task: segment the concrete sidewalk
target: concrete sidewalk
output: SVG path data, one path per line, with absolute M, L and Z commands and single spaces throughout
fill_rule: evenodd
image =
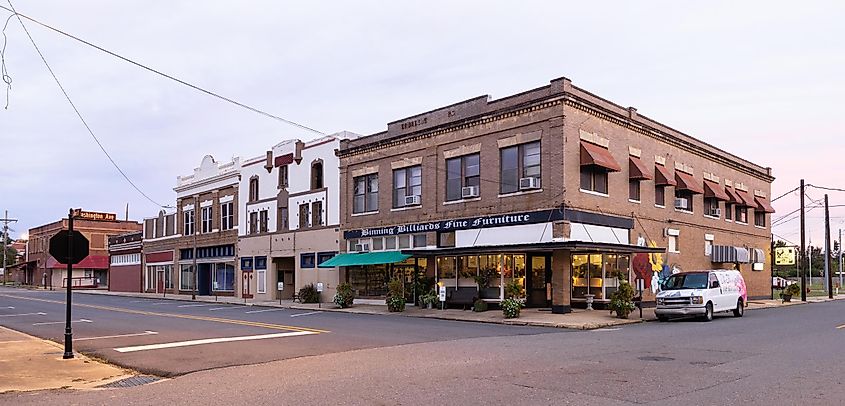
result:
M 2 327 L 0 327 L 0 393 L 15 391 L 29 391 L 53 389 L 89 389 L 135 375 L 128 371 L 90 359 L 76 352 L 75 358 L 67 360 L 62 359 L 63 347 L 59 344 Z
M 618 319 L 606 310 L 587 311 L 582 309 L 575 309 L 569 314 L 553 314 L 547 310 L 535 309 L 524 309 L 518 319 L 505 319 L 500 310 L 491 310 L 484 312 L 476 312 L 456 309 L 432 310 L 409 306 L 401 313 L 388 312 L 387 307 L 377 301 L 365 300 L 356 300 L 354 307 L 339 310 L 333 303 L 311 304 L 295 303 L 289 300 L 277 301 L 252 301 L 231 297 L 197 296 L 196 302 L 211 302 L 251 306 L 274 307 L 314 311 L 315 310 L 352 313 L 441 319 L 448 320 L 516 325 L 564 328 L 588 330 L 656 320 L 653 309 L 645 308 L 641 319 L 638 310 L 633 311 L 628 319 Z M 147 298 L 191 301 L 191 295 L 112 292 L 100 290 L 78 290 L 77 293 Z M 795 301 L 783 304 L 780 300 L 750 300 L 746 310 L 754 310 L 829 301 L 827 297 L 810 297 L 807 302 Z M 838 295 L 832 300 L 845 299 L 845 295 Z

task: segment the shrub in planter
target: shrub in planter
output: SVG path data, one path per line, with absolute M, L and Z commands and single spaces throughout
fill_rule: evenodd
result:
M 509 298 L 505 299 L 501 302 L 501 306 L 503 313 L 504 317 L 509 319 L 512 318 L 518 318 L 520 314 L 521 309 L 523 305 L 522 301 L 517 299 Z
M 301 303 L 319 303 L 319 292 L 317 292 L 316 287 L 312 284 L 308 284 L 299 290 L 299 296 Z
M 429 308 L 433 308 L 435 304 L 439 302 L 439 296 L 436 291 L 432 289 L 432 290 L 425 294 L 420 296 L 420 300 L 421 304 Z
M 488 307 L 487 302 L 481 299 L 478 299 L 474 302 L 472 310 L 476 312 L 483 312 L 488 310 Z
M 351 285 L 347 283 L 342 283 L 338 285 L 336 294 L 334 296 L 333 301 L 338 307 L 343 308 L 347 308 L 352 306 L 354 299 L 354 292 Z
M 787 286 L 781 294 L 781 298 L 782 298 L 784 302 L 791 302 L 791 297 L 801 294 L 800 283 L 794 283 Z
M 618 318 L 627 319 L 629 314 L 636 308 L 633 302 L 633 298 L 635 294 L 633 287 L 625 280 L 620 280 L 617 290 L 611 294 L 610 299 L 611 299 L 608 308 L 613 312 L 615 312 Z
M 405 309 L 404 286 L 403 281 L 395 279 L 388 282 L 388 292 L 386 300 L 386 303 L 390 312 L 401 312 Z

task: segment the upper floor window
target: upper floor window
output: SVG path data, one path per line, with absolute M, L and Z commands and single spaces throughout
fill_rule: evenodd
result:
M 604 169 L 604 168 L 592 165 L 582 165 L 580 168 L 580 187 L 582 190 L 591 191 L 604 194 L 608 194 L 608 170 Z
M 541 154 L 540 141 L 500 149 L 500 193 L 504 194 L 516 192 L 520 190 L 537 189 L 540 187 L 541 170 Z
M 212 231 L 212 206 L 201 207 L 201 233 L 208 233 Z
M 693 212 L 693 193 L 687 190 L 680 189 L 676 189 L 675 194 L 675 209 L 686 211 Z
M 184 218 L 183 227 L 184 235 L 191 235 L 195 233 L 195 229 L 194 227 L 195 221 L 194 210 L 193 209 L 189 210 L 184 210 L 183 214 Z
M 446 160 L 447 175 L 446 186 L 446 200 L 451 201 L 480 196 L 480 154 L 476 153 Z
M 374 173 L 372 174 L 355 177 L 353 181 L 354 185 L 353 208 L 353 213 L 361 213 L 374 211 L 378 211 L 378 174 Z
M 396 208 L 421 204 L 421 165 L 393 170 L 393 207 Z
M 766 212 L 764 211 L 759 211 L 755 210 L 754 213 L 754 218 L 755 226 L 761 227 L 765 227 L 766 225 Z
M 285 231 L 289 229 L 288 208 L 286 207 L 279 207 L 278 210 L 278 230 L 285 230 Z
M 720 209 L 719 200 L 714 197 L 704 197 L 704 214 L 711 217 L 716 217 L 716 218 L 720 217 L 721 212 Z
M 743 223 L 747 224 L 748 220 L 747 218 L 748 214 L 748 209 L 746 206 L 742 205 L 736 205 L 735 208 L 735 213 L 734 220 L 739 223 Z
M 311 189 L 319 189 L 324 187 L 323 174 L 323 163 L 321 159 L 312 163 L 311 168 Z
M 312 218 L 311 221 L 311 225 L 315 227 L 323 225 L 323 218 L 322 201 L 316 201 L 312 203 L 311 214 Z
M 665 207 L 665 186 L 655 186 L 655 204 L 656 206 Z
M 279 189 L 283 189 L 288 187 L 288 165 L 283 165 L 279 167 L 278 180 L 278 187 Z
M 259 232 L 268 232 L 269 229 L 268 224 L 268 210 L 261 210 L 259 213 Z
M 248 233 L 251 234 L 259 233 L 258 212 L 252 212 L 250 213 L 249 214 L 249 226 Z
M 731 203 L 726 201 L 725 206 L 725 219 L 728 220 L 732 220 L 733 215 L 734 207 Z
M 299 205 L 299 229 L 310 227 L 309 221 L 310 211 L 310 207 L 308 203 L 303 203 Z
M 233 202 L 229 202 L 220 204 L 221 210 L 221 230 L 229 230 L 233 228 L 234 224 Z
M 629 180 L 629 200 L 638 202 L 641 200 L 640 191 L 641 193 L 640 186 L 640 180 Z
M 259 187 L 258 178 L 256 177 L 252 177 L 249 182 L 249 201 L 252 202 L 257 201 L 259 198 Z

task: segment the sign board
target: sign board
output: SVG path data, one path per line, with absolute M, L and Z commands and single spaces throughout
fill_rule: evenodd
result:
M 78 209 L 74 209 L 73 213 L 75 219 L 79 219 L 93 221 L 102 221 L 111 222 L 116 221 L 116 214 L 112 213 L 95 212 L 85 211 Z
M 639 279 L 636 279 L 636 288 L 638 292 L 643 292 L 645 289 L 645 280 L 641 278 L 637 278 Z
M 277 285 L 277 290 L 282 291 L 284 290 L 284 282 L 278 282 Z
M 444 302 L 446 301 L 446 287 L 444 286 L 440 286 L 439 289 L 439 301 Z
M 318 292 L 323 292 L 323 286 L 324 286 L 322 282 L 318 282 L 316 286 L 317 293 Z
M 68 230 L 61 230 L 49 239 L 49 252 L 59 263 L 66 264 L 77 264 L 89 255 L 89 242 L 83 234 L 75 230 L 72 233 Z M 72 239 L 73 253 L 68 252 L 68 239 Z
M 796 265 L 796 251 L 795 247 L 775 247 L 775 265 Z

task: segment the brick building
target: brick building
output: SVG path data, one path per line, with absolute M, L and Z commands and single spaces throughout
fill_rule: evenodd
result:
M 74 219 L 74 230 L 81 232 L 89 241 L 89 256 L 73 267 L 73 286 L 107 288 L 109 284 L 109 262 L 108 241 L 109 237 L 141 230 L 141 224 L 134 221 L 108 220 L 104 221 L 81 219 Z M 67 280 L 66 265 L 58 263 L 49 253 L 49 239 L 58 232 L 67 229 L 67 218 L 58 221 L 29 229 L 29 237 L 27 249 L 29 256 L 28 261 L 32 263 L 32 267 L 27 267 L 26 274 L 22 275 L 21 282 L 44 287 L 55 288 L 63 287 Z M 107 218 L 114 219 L 114 214 L 108 214 Z
M 143 233 L 139 231 L 132 232 L 108 237 L 109 267 L 109 281 L 108 288 L 111 291 L 126 292 L 142 292 L 143 277 L 142 270 L 142 244 L 141 242 Z
M 342 275 L 362 296 L 383 296 L 388 278 L 404 278 L 409 301 L 435 281 L 445 284 L 449 295 L 456 290 L 476 290 L 480 297 L 492 301 L 502 300 L 505 283 L 518 282 L 526 288 L 527 304 L 563 312 L 584 303 L 588 294 L 600 303 L 608 300 L 621 278 L 645 280 L 645 300 L 650 300 L 657 282 L 678 270 L 738 267 L 745 277 L 751 298 L 771 295 L 769 254 L 771 207 L 767 200 L 773 178 L 770 170 L 678 131 L 572 85 L 570 80 L 560 77 L 546 86 L 496 100 L 483 96 L 389 123 L 385 132 L 341 142 L 340 150 L 342 252 L 327 265 L 342 266 Z

